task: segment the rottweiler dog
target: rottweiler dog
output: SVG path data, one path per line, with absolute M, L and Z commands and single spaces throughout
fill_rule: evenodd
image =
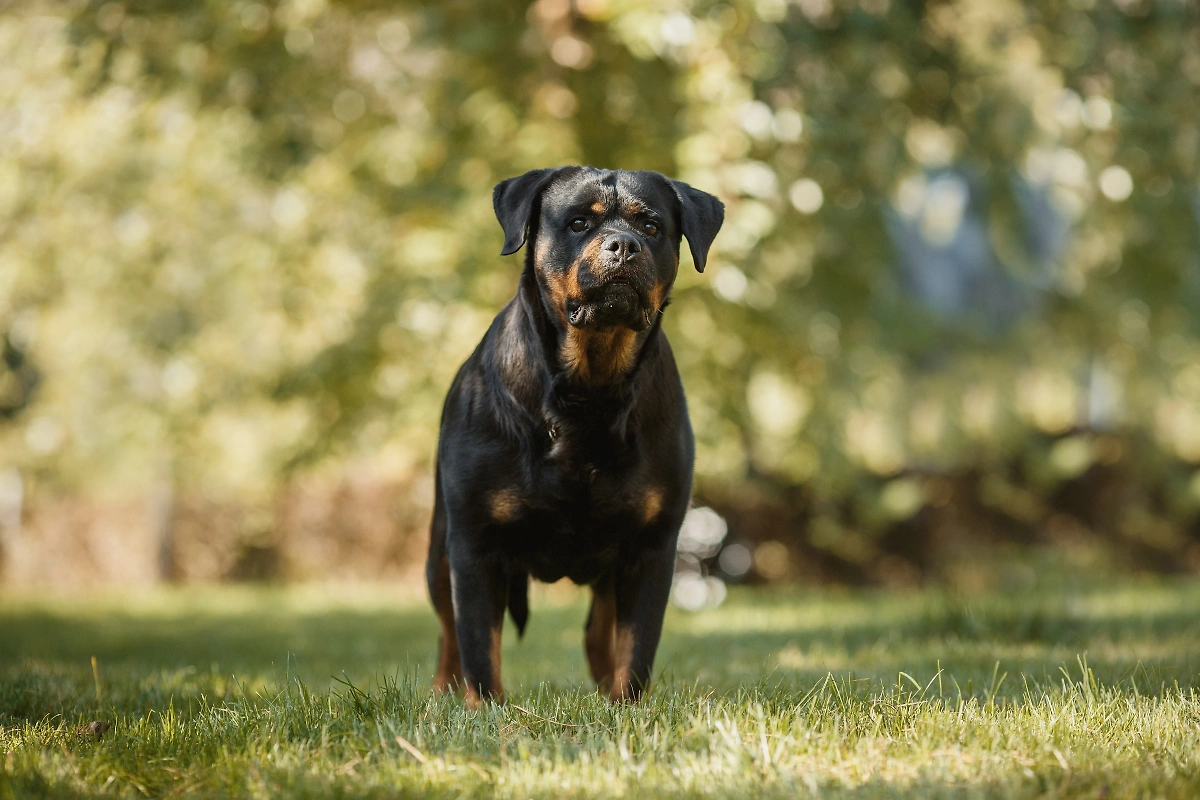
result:
M 584 637 L 585 654 L 599 690 L 615 700 L 637 700 L 649 681 L 672 581 L 678 532 L 690 499 L 694 446 L 681 380 L 660 322 L 678 269 L 681 238 L 686 237 L 699 272 L 724 218 L 724 205 L 713 196 L 653 172 L 570 167 L 534 170 L 495 186 L 493 205 L 504 234 L 503 256 L 513 254 L 529 242 L 516 296 L 506 304 L 452 383 L 442 410 L 427 582 L 441 627 L 435 689 L 463 689 L 468 705 L 503 699 L 500 656 L 503 615 L 506 607 L 522 635 L 528 614 L 527 591 L 530 577 L 549 582 L 566 577 L 593 590 Z

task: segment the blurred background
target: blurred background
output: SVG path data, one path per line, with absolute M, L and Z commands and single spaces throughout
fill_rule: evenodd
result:
M 454 373 L 515 287 L 521 258 L 502 259 L 490 188 L 527 169 L 570 163 L 662 171 L 721 197 L 728 213 L 707 271 L 697 276 L 687 255 L 665 324 L 682 370 L 697 438 L 696 506 L 683 533 L 676 601 L 691 608 L 719 602 L 727 581 L 1019 587 L 1030 564 L 1047 558 L 1070 569 L 1200 571 L 1200 10 L 1185 0 L 946 0 L 832 0 L 440 2 L 31 1 L 0 5 L 0 588 L 225 580 L 416 580 L 424 555 L 439 407 Z

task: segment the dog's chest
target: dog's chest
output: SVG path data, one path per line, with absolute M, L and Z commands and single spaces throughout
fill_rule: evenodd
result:
M 541 580 L 556 580 L 565 576 L 579 583 L 589 582 L 612 566 L 619 555 L 639 539 L 642 531 L 658 517 L 664 505 L 664 489 L 643 480 L 641 469 L 615 468 L 612 463 L 577 461 L 562 463 L 547 458 L 530 476 L 525 485 L 513 489 L 493 518 L 502 523 L 497 530 L 504 540 L 503 549 Z
M 530 509 L 535 515 L 540 511 L 559 521 L 561 525 L 580 535 L 585 535 L 593 528 L 610 529 L 613 524 L 619 523 L 627 527 L 631 521 L 640 521 L 638 510 L 643 505 L 644 487 L 638 479 L 643 471 L 639 465 L 626 459 L 597 457 L 576 453 L 569 456 L 565 453 L 559 458 L 549 457 L 535 469 L 529 482 Z

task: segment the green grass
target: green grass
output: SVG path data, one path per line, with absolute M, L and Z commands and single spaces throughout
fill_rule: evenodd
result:
M 0 598 L 0 796 L 466 797 L 807 797 L 1198 797 L 1200 785 L 1200 582 L 1129 578 L 1107 583 L 1022 587 L 965 598 L 937 590 L 907 592 L 734 591 L 722 608 L 697 614 L 669 613 L 654 690 L 640 705 L 610 705 L 591 692 L 582 655 L 583 596 L 565 592 L 537 593 L 527 639 L 506 636 L 504 656 L 509 705 L 466 712 L 456 698 L 434 698 L 428 690 L 437 626 L 425 602 L 384 589 L 195 588 L 134 594 Z M 75 730 L 93 719 L 114 725 L 98 743 Z

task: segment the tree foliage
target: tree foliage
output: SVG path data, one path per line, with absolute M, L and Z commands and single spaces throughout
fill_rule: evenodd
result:
M 628 0 L 501 2 L 76 2 L 43 0 L 2 11 L 0 36 L 0 465 L 18 469 L 45 490 L 135 491 L 166 474 L 187 491 L 268 498 L 297 471 L 361 461 L 386 476 L 428 471 L 443 391 L 517 281 L 518 263 L 500 259 L 490 186 L 529 168 L 572 162 L 662 170 L 722 197 L 729 214 L 704 277 L 682 271 L 666 325 L 680 360 L 697 434 L 700 489 L 724 497 L 804 489 L 818 540 L 883 528 L 929 503 L 931 489 L 911 476 L 1012 470 L 1046 492 L 1095 466 L 1120 462 L 1158 488 L 1144 507 L 1157 518 L 1185 519 L 1200 502 L 1200 354 L 1198 249 L 1200 134 L 1200 20 L 1194 4 L 1167 0 L 994 1 L 776 0 L 659 4 Z

